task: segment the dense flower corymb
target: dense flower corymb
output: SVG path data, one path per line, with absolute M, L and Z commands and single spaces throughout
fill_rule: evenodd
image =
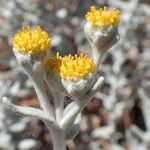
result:
M 36 29 L 32 29 L 29 27 L 24 27 L 19 31 L 17 33 L 12 40 L 14 48 L 17 49 L 18 52 L 25 54 L 30 54 L 41 53 L 45 53 L 50 46 L 51 44 L 51 39 L 48 34 L 48 33 L 44 31 L 39 27 L 35 28 Z
M 106 7 L 98 9 L 97 10 L 95 6 L 91 6 L 91 10 L 88 12 L 87 13 L 85 16 L 85 18 L 86 18 L 88 22 L 90 22 L 93 27 L 101 27 L 118 26 L 118 25 L 120 21 L 120 11 L 118 9 L 106 10 Z

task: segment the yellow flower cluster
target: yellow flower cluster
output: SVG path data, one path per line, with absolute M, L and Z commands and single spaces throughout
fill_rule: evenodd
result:
M 56 57 L 49 59 L 47 63 L 47 67 L 52 70 L 60 74 L 61 78 L 66 79 L 72 80 L 75 79 L 83 78 L 87 76 L 88 75 L 93 72 L 96 66 L 93 60 L 88 58 L 87 56 L 82 54 L 73 56 L 69 55 L 70 56 L 60 57 L 58 53 L 56 56 Z
M 90 22 L 93 27 L 101 27 L 118 26 L 118 25 L 120 21 L 120 11 L 117 9 L 110 10 L 106 10 L 106 7 L 98 9 L 97 10 L 95 6 L 91 6 L 91 10 L 88 12 L 87 13 L 85 16 L 85 18 L 86 18 L 88 22 Z
M 75 55 L 75 56 L 68 55 L 70 56 L 65 56 L 62 61 L 62 64 L 60 69 L 60 73 L 61 77 L 67 79 L 72 79 L 70 80 L 77 78 L 83 78 L 85 77 L 94 71 L 95 67 L 95 62 L 94 64 L 93 60 L 89 59 L 86 55 L 80 54 L 79 56 Z
M 35 28 L 36 29 L 32 29 L 29 27 L 24 27 L 19 31 L 17 33 L 12 40 L 14 48 L 16 48 L 18 52 L 25 54 L 30 54 L 43 53 L 47 52 L 48 48 L 51 46 L 51 39 L 48 34 L 48 33 L 44 31 L 39 27 Z

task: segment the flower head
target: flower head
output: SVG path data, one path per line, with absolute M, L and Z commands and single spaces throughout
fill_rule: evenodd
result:
M 51 44 L 51 39 L 48 34 L 48 33 L 44 31 L 39 27 L 35 28 L 36 29 L 32 29 L 29 27 L 24 27 L 19 31 L 18 31 L 12 40 L 13 45 L 16 50 L 20 53 L 25 54 L 32 54 L 30 55 L 34 54 L 41 53 L 46 53 Z
M 83 78 L 85 77 L 94 71 L 95 67 L 95 64 L 93 60 L 88 58 L 86 55 L 80 54 L 81 55 L 70 56 L 72 55 L 66 56 L 63 58 L 62 59 L 62 63 L 60 69 L 60 74 L 62 78 L 71 80 L 74 79 Z
M 74 79 L 83 78 L 85 77 L 94 71 L 95 67 L 95 64 L 93 60 L 88 58 L 87 56 L 82 54 L 73 56 L 69 55 L 70 56 L 61 57 L 58 52 L 55 57 L 49 59 L 46 63 L 46 68 L 55 72 L 56 73 L 60 74 L 61 78 L 66 79 L 72 80 Z
M 101 27 L 118 26 L 118 25 L 120 21 L 120 11 L 118 9 L 106 10 L 106 7 L 98 9 L 97 10 L 95 6 L 91 6 L 91 10 L 88 12 L 87 13 L 85 16 L 86 20 L 91 23 L 92 26 L 95 27 Z

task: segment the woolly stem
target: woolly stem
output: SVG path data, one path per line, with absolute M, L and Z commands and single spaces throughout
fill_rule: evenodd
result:
M 6 110 L 10 111 L 19 115 L 33 117 L 35 117 L 42 120 L 48 120 L 48 118 L 45 113 L 41 110 L 36 108 L 22 106 L 18 106 L 10 102 L 10 100 L 8 100 L 5 96 L 2 100 L 2 105 Z
M 40 104 L 43 110 L 48 116 L 49 118 L 53 120 L 54 118 L 54 110 L 51 104 L 50 103 L 50 102 L 46 93 L 44 84 L 44 80 L 42 76 L 43 75 L 38 75 L 37 77 L 37 74 L 33 73 L 32 73 L 28 71 L 28 73 L 27 71 L 29 77 L 30 77 L 33 82 L 34 87 L 37 94 L 38 98 L 40 102 Z
M 68 113 L 66 113 L 66 114 L 62 119 L 60 123 L 61 128 L 65 130 L 68 128 L 72 121 L 73 122 L 74 120 L 77 116 L 82 110 L 90 101 L 94 96 L 98 89 L 102 84 L 104 80 L 103 76 L 102 78 L 101 76 L 97 81 L 93 87 L 89 92 L 84 98 L 85 99 L 80 100 L 76 100 L 74 101 L 69 105 L 68 105 L 66 109 Z M 68 108 L 69 107 L 70 107 L 71 106 L 70 112 Z
M 66 144 L 65 137 L 65 133 L 64 133 L 60 131 L 54 131 L 56 132 L 52 134 L 53 136 L 52 135 L 53 141 L 53 150 L 66 150 Z
M 58 94 L 57 96 L 55 92 L 54 100 L 55 98 L 54 102 L 55 100 L 55 104 L 53 105 L 55 105 L 55 109 L 56 119 L 58 122 L 62 119 L 63 115 L 64 99 L 63 101 L 64 98 L 61 93 L 58 92 L 57 94 Z M 59 94 L 60 94 L 61 95 L 59 95 Z
M 54 123 L 56 124 L 51 124 L 50 122 L 46 121 L 44 121 L 44 122 L 48 129 L 51 134 L 51 135 L 53 142 L 53 150 L 66 150 L 66 146 L 65 135 L 64 129 L 63 131 L 59 126 L 57 122 Z
M 50 88 L 53 98 L 54 105 L 55 109 L 55 118 L 58 123 L 62 118 L 63 117 L 64 101 L 64 96 L 60 90 L 61 89 L 57 89 L 62 87 L 61 86 L 59 82 L 59 78 L 56 77 L 58 76 L 53 75 L 52 74 L 53 78 L 49 77 L 52 75 L 50 74 L 46 74 L 45 79 L 47 83 L 49 88 Z

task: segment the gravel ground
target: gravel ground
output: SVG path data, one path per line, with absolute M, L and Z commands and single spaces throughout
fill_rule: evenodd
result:
M 101 68 L 101 73 L 105 78 L 105 82 L 103 86 L 96 95 L 95 97 L 82 112 L 82 118 L 80 126 L 80 131 L 74 141 L 68 141 L 68 150 L 146 150 L 150 149 L 150 63 L 150 4 L 149 0 L 113 0 L 109 1 L 95 0 L 88 0 L 84 1 L 80 0 L 25 0 L 0 0 L 0 86 L 0 97 L 5 96 L 18 105 L 39 107 L 39 105 L 32 84 L 18 65 L 12 52 L 11 38 L 20 27 L 25 26 L 35 26 L 40 25 L 51 35 L 53 40 L 52 47 L 53 54 L 59 51 L 62 55 L 73 54 L 80 52 L 89 53 L 90 48 L 83 31 L 83 27 L 85 23 L 84 15 L 92 4 L 98 7 L 106 6 L 111 7 L 117 7 L 121 12 L 121 22 L 119 27 L 120 41 L 114 47 L 110 49 L 103 61 Z M 43 123 L 37 119 L 23 118 L 7 112 L 0 107 L 0 149 L 5 150 L 52 150 L 52 145 L 51 138 Z M 66 103 L 70 102 L 66 97 Z

